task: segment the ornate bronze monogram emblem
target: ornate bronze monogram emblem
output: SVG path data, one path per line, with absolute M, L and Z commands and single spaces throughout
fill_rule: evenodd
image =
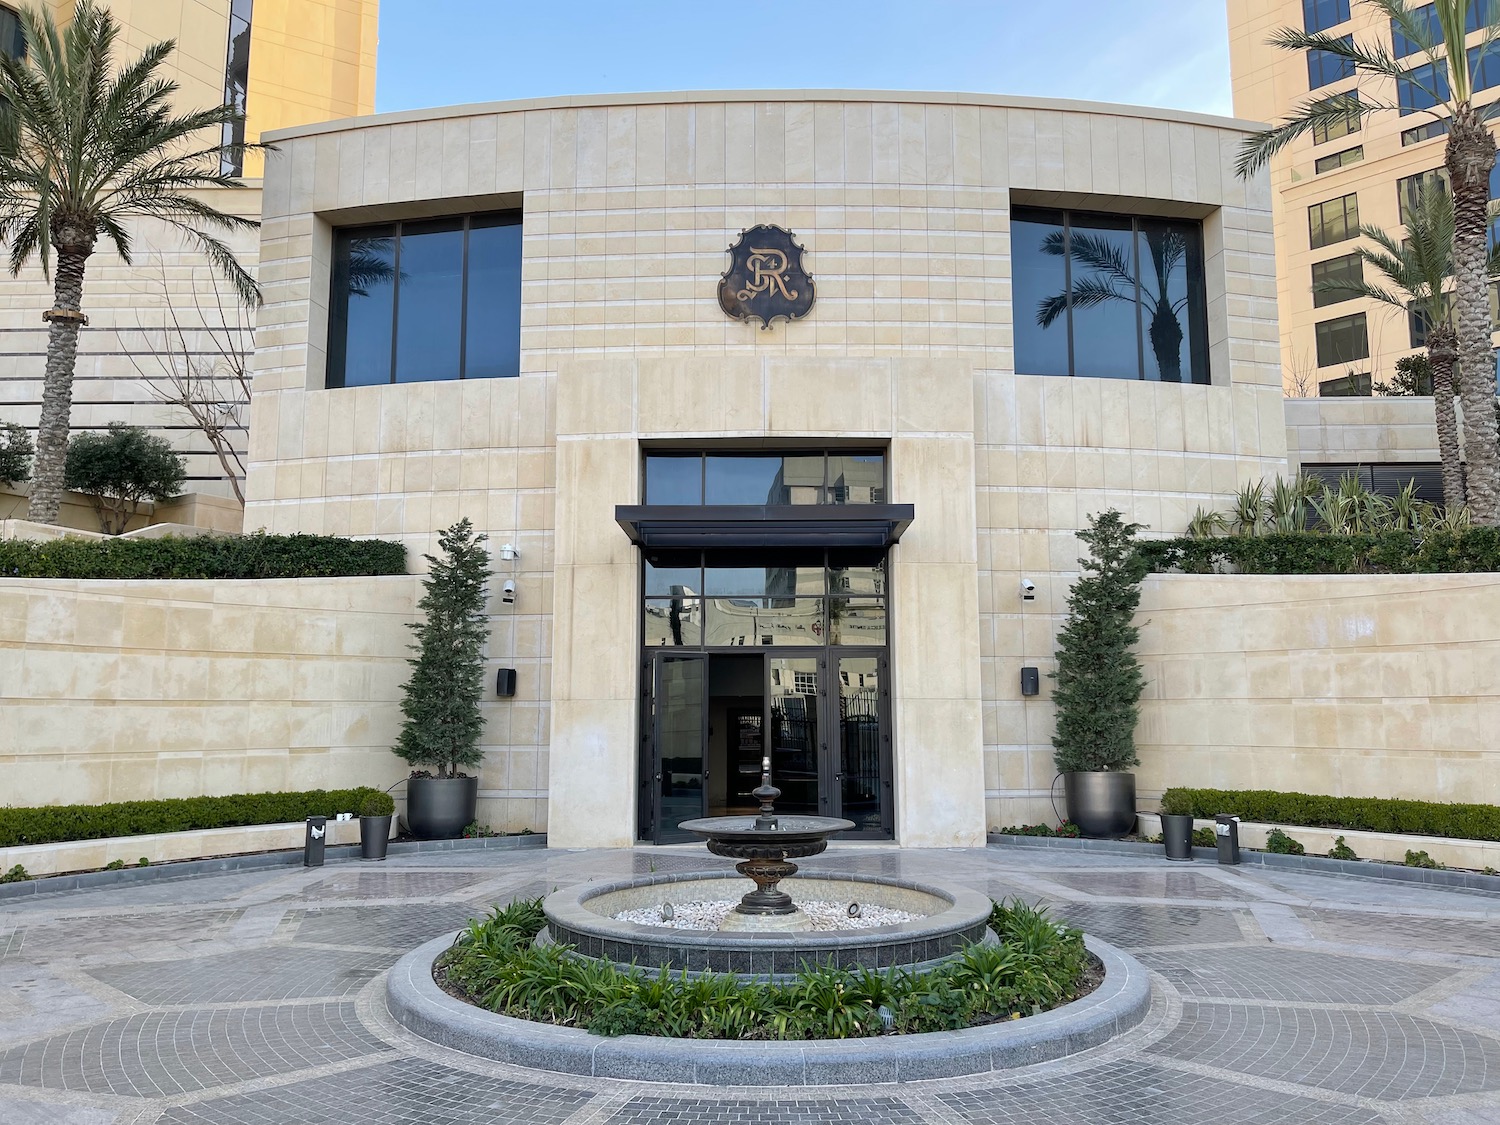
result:
M 742 320 L 759 320 L 764 330 L 776 319 L 798 320 L 809 312 L 814 301 L 814 283 L 801 262 L 804 251 L 791 232 L 779 226 L 764 224 L 746 229 L 729 249 L 730 267 L 721 277 L 718 293 L 720 306 L 729 317 Z

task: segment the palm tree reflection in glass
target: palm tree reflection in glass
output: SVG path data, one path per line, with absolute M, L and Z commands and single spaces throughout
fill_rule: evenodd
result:
M 1054 257 L 1068 257 L 1075 272 L 1081 264 L 1093 272 L 1071 279 L 1069 289 L 1040 301 L 1036 317 L 1039 327 L 1048 328 L 1071 308 L 1076 311 L 1116 301 L 1139 304 L 1149 316 L 1148 334 L 1157 367 L 1157 378 L 1165 382 L 1182 382 L 1182 347 L 1185 335 L 1183 320 L 1190 302 L 1185 270 L 1191 248 L 1186 234 L 1175 229 L 1141 230 L 1137 245 L 1143 241 L 1151 259 L 1154 277 L 1151 283 L 1139 276 L 1129 248 L 1106 236 L 1080 233 L 1076 228 L 1070 231 L 1055 230 L 1042 239 L 1041 252 Z

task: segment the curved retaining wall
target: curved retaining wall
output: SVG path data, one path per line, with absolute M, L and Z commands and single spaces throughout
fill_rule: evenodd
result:
M 435 959 L 453 943 L 456 933 L 430 941 L 403 957 L 391 970 L 387 984 L 388 1009 L 399 1023 L 431 1042 L 491 1060 L 541 1070 L 580 1075 L 711 1086 L 836 1085 L 910 1081 L 1002 1071 L 1064 1057 L 1095 1047 L 1140 1022 L 1150 1005 L 1148 972 L 1137 960 L 1110 945 L 1086 936 L 1087 947 L 1103 962 L 1106 978 L 1097 990 L 1075 1002 L 1030 1018 L 957 1031 L 859 1039 L 782 1042 L 671 1039 L 645 1036 L 600 1037 L 583 1030 L 525 1021 L 489 1012 L 453 998 L 441 990 L 431 975 Z

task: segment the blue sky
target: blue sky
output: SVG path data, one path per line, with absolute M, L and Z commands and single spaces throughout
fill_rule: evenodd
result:
M 377 110 L 381 111 L 526 97 L 632 91 L 788 88 L 850 88 L 988 92 L 1114 101 L 1227 114 L 1231 111 L 1225 3 L 1221 0 L 853 0 L 614 0 L 381 0 Z

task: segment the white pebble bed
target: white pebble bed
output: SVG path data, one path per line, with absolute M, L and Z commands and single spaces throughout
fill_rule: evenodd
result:
M 875 905 L 861 904 L 860 917 L 850 917 L 848 913 L 849 902 L 804 901 L 797 904 L 811 920 L 813 931 L 857 930 L 917 920 L 927 916 Z M 673 918 L 663 922 L 661 906 L 622 911 L 612 916 L 615 920 L 682 930 L 716 931 L 738 900 L 671 903 Z

